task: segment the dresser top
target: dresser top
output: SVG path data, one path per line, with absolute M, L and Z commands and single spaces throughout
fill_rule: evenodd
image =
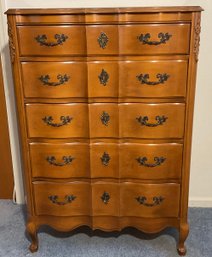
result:
M 27 15 L 37 15 L 48 14 L 52 15 L 57 14 L 85 14 L 106 13 L 145 13 L 166 12 L 196 12 L 203 11 L 203 9 L 199 6 L 174 6 L 172 7 L 138 7 L 116 8 L 63 8 L 47 9 L 43 8 L 39 9 L 9 9 L 6 13 L 6 14 Z

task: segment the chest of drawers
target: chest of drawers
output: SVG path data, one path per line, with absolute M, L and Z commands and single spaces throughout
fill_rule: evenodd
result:
M 106 231 L 120 230 L 129 226 L 134 227 L 148 233 L 154 233 L 171 226 L 179 230 L 178 252 L 183 256 L 186 252 L 184 244 L 188 234 L 187 214 L 192 125 L 197 60 L 198 56 L 201 7 L 166 7 L 160 8 L 81 9 L 36 9 L 8 10 L 9 44 L 13 69 L 23 155 L 26 196 L 28 211 L 27 230 L 32 240 L 30 247 L 31 252 L 38 250 L 37 230 L 42 225 L 48 225 L 60 231 L 67 231 L 83 225 Z

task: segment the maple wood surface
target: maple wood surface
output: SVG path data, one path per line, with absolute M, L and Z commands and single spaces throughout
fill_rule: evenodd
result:
M 186 252 L 185 243 L 189 229 L 187 220 L 191 142 L 196 73 L 198 57 L 201 7 L 153 7 L 155 8 L 69 9 L 17 9 L 8 11 L 9 40 L 13 69 L 23 155 L 26 192 L 28 205 L 28 214 L 27 230 L 31 237 L 30 251 L 35 252 L 38 248 L 37 229 L 45 223 L 61 231 L 67 231 L 82 225 L 87 225 L 94 229 L 98 228 L 107 231 L 120 230 L 130 225 L 148 233 L 156 233 L 169 226 L 176 227 L 179 231 L 178 253 L 183 256 Z

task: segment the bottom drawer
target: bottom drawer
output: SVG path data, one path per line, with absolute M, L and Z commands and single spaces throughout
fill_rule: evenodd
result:
M 120 193 L 120 216 L 126 216 L 147 217 L 178 217 L 179 211 L 180 188 L 180 184 L 139 184 L 126 182 L 126 183 L 121 184 Z
M 92 184 L 92 211 L 93 216 L 119 216 L 119 199 L 120 201 L 119 192 L 119 184 L 117 183 L 112 183 L 98 182 Z
M 60 183 L 40 182 L 33 183 L 35 206 L 35 210 L 37 215 L 41 215 L 64 216 L 71 216 L 90 215 L 91 201 L 91 188 L 89 183 L 82 183 L 78 182 L 70 183 L 63 183 L 65 184 Z

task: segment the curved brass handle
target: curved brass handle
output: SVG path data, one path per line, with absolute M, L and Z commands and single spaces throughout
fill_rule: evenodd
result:
M 106 192 L 105 191 L 101 197 L 102 200 L 104 204 L 108 204 L 110 197 L 109 193 Z
M 139 196 L 135 198 L 138 202 L 138 203 L 147 207 L 153 207 L 161 204 L 165 198 L 161 196 L 155 196 L 152 198 L 153 202 L 154 203 L 149 203 L 145 202 L 147 201 L 147 198 L 144 196 Z
M 101 158 L 100 156 L 101 161 L 104 166 L 108 166 L 109 162 L 111 158 L 108 153 L 104 152 L 102 156 Z
M 35 38 L 36 41 L 42 46 L 55 47 L 53 46 L 62 45 L 68 38 L 69 37 L 64 34 L 55 34 L 54 38 L 56 39 L 56 42 L 46 42 L 47 38 L 47 37 L 44 33 L 43 35 L 39 35 L 36 37 Z
M 56 158 L 53 156 L 47 156 L 47 157 L 46 159 L 49 164 L 56 166 L 63 166 L 71 164 L 71 163 L 75 158 L 71 156 L 63 156 L 62 159 L 64 162 L 56 162 Z
M 160 32 L 158 35 L 158 38 L 161 40 L 157 41 L 149 41 L 149 40 L 151 37 L 150 33 L 142 34 L 141 35 L 137 37 L 140 42 L 144 44 L 152 45 L 156 45 L 165 44 L 172 36 L 172 35 L 168 33 L 164 33 Z
M 148 123 L 147 120 L 148 122 L 148 117 L 146 116 L 141 116 L 136 118 L 137 121 L 143 126 L 151 127 L 155 127 L 161 125 L 163 125 L 168 118 L 169 117 L 165 117 L 163 114 L 163 116 L 156 116 L 155 119 L 157 122 L 155 123 Z
M 73 203 L 71 202 L 76 199 L 76 196 L 72 195 L 67 195 L 64 197 L 65 201 L 58 201 L 58 198 L 60 198 L 56 195 L 52 195 L 48 197 L 51 202 L 58 205 L 64 205 L 69 203 Z
M 50 81 L 50 77 L 47 73 L 47 75 L 41 75 L 41 77 L 39 77 L 39 79 L 42 83 L 43 81 L 43 85 L 52 86 L 57 86 L 62 85 L 70 79 L 70 78 L 71 77 L 66 74 L 63 75 L 59 74 L 57 76 L 58 82 L 50 82 L 49 79 Z
M 107 112 L 103 111 L 100 117 L 100 119 L 103 125 L 108 126 L 108 125 L 110 118 L 109 114 Z
M 102 70 L 98 77 L 100 82 L 100 84 L 103 84 L 101 85 L 106 86 L 107 83 L 109 79 L 109 75 L 103 68 Z
M 141 166 L 150 167 L 154 167 L 159 166 L 167 159 L 163 157 L 154 157 L 154 159 L 155 163 L 151 164 L 153 163 L 146 163 L 147 159 L 147 157 L 140 157 L 136 158 L 136 159 Z
M 107 33 L 101 32 L 97 40 L 99 44 L 99 46 L 103 49 L 105 49 L 109 40 L 108 36 L 105 34 Z
M 42 119 L 47 125 L 55 127 L 61 127 L 61 126 L 69 124 L 73 118 L 68 116 L 62 116 L 60 117 L 61 123 L 53 123 L 53 119 L 52 116 L 46 116 L 43 118 Z
M 165 74 L 167 73 L 162 74 L 158 73 L 156 76 L 157 79 L 158 77 L 158 81 L 148 81 L 149 77 L 149 74 L 141 74 L 136 76 L 136 77 L 141 84 L 153 85 L 164 84 L 165 80 L 166 82 L 170 76 L 171 75 Z

